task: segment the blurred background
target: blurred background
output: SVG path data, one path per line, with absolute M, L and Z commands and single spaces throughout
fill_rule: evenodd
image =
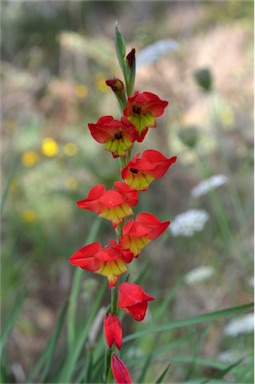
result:
M 135 146 L 134 153 L 150 148 L 159 150 L 167 157 L 177 155 L 178 161 L 163 178 L 154 181 L 147 193 L 142 194 L 136 212 L 149 211 L 172 223 L 164 235 L 148 246 L 130 268 L 133 277 L 147 265 L 143 285 L 155 299 L 150 316 L 161 304 L 161 318 L 153 322 L 177 320 L 224 308 L 233 307 L 252 301 L 254 281 L 253 270 L 253 1 L 41 1 L 2 1 L 1 77 L 2 83 L 2 283 L 2 324 L 7 324 L 18 293 L 26 291 L 20 314 L 7 343 L 8 361 L 4 367 L 7 382 L 26 382 L 28 369 L 39 357 L 55 326 L 60 309 L 69 293 L 75 267 L 69 266 L 69 257 L 84 244 L 96 217 L 92 212 L 77 209 L 76 201 L 87 196 L 88 191 L 97 183 L 103 183 L 109 188 L 119 177 L 119 163 L 90 136 L 87 124 L 104 115 L 121 116 L 114 96 L 105 84 L 106 79 L 121 76 L 114 50 L 114 31 L 116 19 L 129 49 L 136 47 L 137 59 L 136 90 L 154 92 L 170 104 L 155 129 L 151 129 L 143 143 Z M 233 333 L 226 331 L 229 320 L 213 323 L 200 342 L 199 354 L 205 358 L 231 362 L 252 351 L 251 321 L 243 318 Z M 80 303 L 81 316 L 87 313 L 102 281 L 101 277 L 84 272 Z M 213 368 L 199 366 L 194 369 L 188 363 L 176 361 L 169 373 L 169 382 L 181 382 L 198 374 L 211 375 Z M 110 224 L 104 220 L 95 239 L 105 244 L 114 235 Z M 187 343 L 177 355 L 192 354 L 195 340 L 190 332 Z M 142 353 L 154 345 L 143 340 L 131 354 Z M 142 328 L 134 323 L 127 325 L 126 332 Z M 184 335 L 178 330 L 170 336 L 168 342 Z M 175 350 L 165 356 L 170 359 L 177 354 Z

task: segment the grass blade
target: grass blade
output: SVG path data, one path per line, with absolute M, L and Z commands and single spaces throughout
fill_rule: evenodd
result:
M 74 371 L 76 367 L 76 363 L 79 356 L 87 338 L 89 332 L 92 324 L 100 305 L 102 299 L 106 289 L 107 283 L 105 280 L 102 284 L 90 313 L 90 315 L 80 334 L 78 334 L 74 341 L 72 350 L 67 354 L 67 359 L 64 363 L 57 382 L 70 382 Z
M 43 383 L 49 371 L 52 361 L 53 356 L 59 337 L 61 330 L 63 326 L 68 306 L 68 301 L 67 299 L 61 311 L 61 312 L 53 333 L 44 351 L 32 372 L 29 377 L 29 382 L 33 382 L 33 381 L 40 370 L 43 366 L 44 364 L 44 368 L 43 371 L 41 375 L 40 382 Z
M 16 168 L 17 163 L 17 159 L 15 159 L 8 173 L 6 182 L 4 186 L 2 195 L 0 201 L 0 211 L 2 215 L 3 208 L 6 198 L 7 198 L 11 183 L 12 179 L 13 179 Z
M 14 327 L 20 312 L 22 308 L 26 293 L 24 292 L 22 292 L 17 298 L 14 304 L 12 312 L 7 321 L 6 320 L 6 325 L 2 333 L 0 343 L 0 355 L 1 355 L 9 335 Z
M 162 383 L 163 380 L 167 372 L 170 367 L 171 364 L 169 364 L 162 373 L 156 381 L 156 383 L 154 384 L 158 384 Z
M 137 381 L 139 383 L 143 383 L 145 378 L 145 376 L 149 367 L 150 367 L 150 365 L 152 358 L 153 355 L 151 354 L 150 353 L 147 357 L 146 361 L 143 367 L 143 369 Z
M 239 359 L 238 361 L 230 365 L 226 368 L 217 373 L 214 377 L 213 375 L 213 379 L 221 379 L 229 372 L 234 368 L 240 364 L 243 360 L 244 359 Z M 209 383 L 210 379 L 206 379 L 206 380 L 201 383 L 204 384 Z
M 205 314 L 180 320 L 175 321 L 165 324 L 161 326 L 149 328 L 146 330 L 142 331 L 126 336 L 122 341 L 125 342 L 139 338 L 149 334 L 160 332 L 168 331 L 174 329 L 193 325 L 216 320 L 221 318 L 226 317 L 232 316 L 238 313 L 243 312 L 252 308 L 254 304 L 250 303 L 241 306 L 235 307 L 230 308 Z

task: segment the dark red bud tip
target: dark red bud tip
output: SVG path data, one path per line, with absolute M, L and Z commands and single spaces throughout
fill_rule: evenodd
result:
M 126 58 L 129 68 L 132 68 L 135 64 L 135 48 L 133 48 L 128 54 L 126 57 Z
M 112 91 L 114 92 L 118 92 L 123 90 L 124 89 L 124 85 L 122 81 L 116 78 L 111 79 L 107 80 L 106 79 L 106 84 L 111 87 Z

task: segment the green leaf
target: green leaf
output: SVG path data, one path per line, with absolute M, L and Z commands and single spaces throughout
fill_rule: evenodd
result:
M 158 384 L 162 383 L 163 380 L 171 364 L 169 364 L 162 373 L 156 381 L 156 383 L 154 384 Z
M 165 324 L 161 326 L 149 328 L 146 330 L 138 332 L 134 334 L 129 335 L 122 340 L 125 342 L 139 338 L 145 336 L 149 334 L 167 331 L 179 328 L 212 321 L 216 320 L 220 318 L 232 316 L 238 313 L 243 312 L 252 308 L 254 304 L 250 303 L 241 306 L 229 308 L 228 309 L 212 312 L 205 314 L 185 319 L 175 321 Z
M 124 60 L 126 53 L 126 45 L 123 37 L 118 28 L 118 24 L 116 21 L 115 28 L 115 48 L 118 61 L 120 66 L 122 70 L 122 72 L 124 71 L 125 73 L 125 67 Z
M 68 301 L 67 299 L 63 307 L 59 316 L 59 318 L 55 327 L 53 334 L 48 342 L 46 347 L 44 351 L 33 370 L 29 376 L 29 382 L 32 382 L 36 377 L 37 373 L 42 369 L 43 365 L 44 367 L 43 371 L 40 377 L 40 383 L 44 383 L 47 375 L 52 364 L 53 355 L 59 338 L 60 333 L 63 327 L 64 321 L 66 314 L 68 306 Z
M 66 360 L 63 364 L 62 369 L 60 372 L 57 382 L 70 382 L 73 374 L 76 368 L 76 364 L 83 347 L 85 344 L 88 334 L 90 330 L 95 317 L 98 311 L 100 304 L 105 292 L 107 285 L 106 279 L 102 284 L 100 289 L 97 294 L 94 304 L 91 309 L 90 314 L 80 333 L 78 333 L 74 340 L 73 347 L 67 354 Z
M 226 368 L 221 370 L 214 376 L 213 375 L 213 379 L 220 379 L 222 378 L 229 372 L 234 368 L 240 364 L 243 360 L 244 359 L 239 359 L 238 361 L 230 365 Z M 200 384 L 205 384 L 210 382 L 210 379 L 208 379 L 204 381 Z
M 2 332 L 0 343 L 0 356 L 2 353 L 4 348 L 7 341 L 8 337 L 16 323 L 18 317 L 23 305 L 23 304 L 26 294 L 24 290 L 17 298 L 15 302 L 14 301 L 13 309 L 10 316 L 9 317 L 6 322 L 6 326 L 4 328 Z
M 145 364 L 144 363 L 143 369 L 137 381 L 139 383 L 143 383 L 148 369 L 150 366 L 153 354 L 151 353 L 152 354 L 148 354 Z
M 10 185 L 15 173 L 17 163 L 17 159 L 15 159 L 8 173 L 6 182 L 4 186 L 2 195 L 0 201 L 0 211 L 2 214 L 4 204 L 8 195 L 9 189 L 10 189 Z

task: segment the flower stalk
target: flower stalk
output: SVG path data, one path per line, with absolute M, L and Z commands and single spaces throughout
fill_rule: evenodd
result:
M 115 231 L 115 239 L 110 239 L 108 245 L 102 246 L 100 242 L 96 242 L 86 245 L 73 254 L 70 258 L 71 264 L 107 278 L 109 288 L 111 292 L 111 301 L 104 317 L 104 333 L 107 346 L 105 356 L 105 364 L 102 379 L 104 383 L 111 383 L 113 377 L 117 384 L 132 383 L 127 367 L 119 357 L 122 347 L 122 330 L 118 315 L 120 309 L 129 315 L 136 321 L 141 321 L 145 318 L 149 303 L 155 299 L 145 292 L 140 285 L 127 281 L 129 277 L 124 280 L 121 276 L 128 272 L 128 266 L 134 258 L 138 258 L 144 247 L 161 235 L 170 224 L 169 220 L 163 222 L 150 212 L 139 212 L 135 218 L 134 208 L 137 204 L 141 194 L 147 191 L 150 185 L 155 179 L 163 177 L 170 167 L 176 160 L 176 156 L 168 158 L 158 151 L 150 149 L 131 157 L 135 142 L 139 143 L 144 140 L 150 128 L 155 128 L 157 124 L 157 118 L 163 114 L 168 102 L 161 99 L 153 93 L 135 91 L 135 51 L 134 47 L 126 57 L 126 44 L 116 24 L 115 33 L 115 45 L 117 58 L 125 81 L 115 78 L 106 81 L 116 96 L 122 115 L 119 119 L 115 119 L 111 116 L 100 117 L 97 123 L 89 123 L 88 127 L 93 138 L 99 143 L 104 145 L 106 151 L 111 152 L 113 159 L 120 158 L 120 181 L 115 181 L 112 188 L 107 191 L 103 184 L 96 185 L 89 191 L 88 196 L 76 202 L 79 208 L 92 211 L 100 217 L 109 221 Z

